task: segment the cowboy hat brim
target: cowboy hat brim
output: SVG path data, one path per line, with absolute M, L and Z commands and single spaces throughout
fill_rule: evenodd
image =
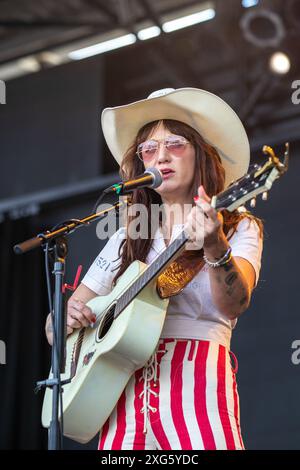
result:
M 174 90 L 167 89 L 166 93 L 144 99 L 127 105 L 103 109 L 101 120 L 103 133 L 108 146 L 112 154 L 119 164 L 125 153 L 133 142 L 140 128 L 150 122 L 163 119 L 172 119 L 186 123 L 200 133 L 206 142 L 214 146 L 218 151 L 225 169 L 225 187 L 246 173 L 249 165 L 250 157 L 249 141 L 243 125 L 236 113 L 227 103 L 217 96 L 207 91 L 194 88 L 183 88 Z

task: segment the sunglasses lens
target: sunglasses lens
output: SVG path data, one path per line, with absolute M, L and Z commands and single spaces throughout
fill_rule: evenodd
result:
M 148 140 L 138 145 L 137 152 L 140 159 L 147 162 L 151 160 L 156 154 L 158 150 L 159 146 L 159 141 L 153 140 Z M 177 136 L 169 136 L 163 142 L 166 148 L 171 151 L 175 154 L 180 155 L 183 151 L 187 143 L 187 142 L 183 137 Z
M 166 140 L 165 144 L 168 150 L 178 153 L 181 153 L 185 147 L 186 145 L 186 141 L 179 137 L 171 137 L 167 139 Z
M 149 140 L 140 144 L 138 147 L 138 154 L 142 160 L 146 161 L 152 159 L 153 157 L 156 153 L 158 149 L 158 142 L 157 142 L 153 140 Z

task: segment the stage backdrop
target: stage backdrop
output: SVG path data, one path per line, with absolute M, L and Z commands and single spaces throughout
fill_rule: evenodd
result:
M 300 146 L 294 143 L 291 147 L 290 171 L 273 187 L 268 203 L 258 202 L 255 214 L 265 220 L 265 240 L 260 280 L 254 292 L 251 307 L 241 316 L 233 335 L 232 349 L 239 359 L 238 383 L 241 401 L 241 423 L 246 449 L 300 449 L 299 423 L 300 417 L 299 404 L 300 364 L 292 362 L 293 342 L 300 339 L 299 316 L 299 254 L 298 250 L 299 226 L 299 184 L 300 162 L 298 158 Z M 0 120 L 1 136 L 1 197 L 14 196 L 93 177 L 101 171 L 99 119 L 101 104 L 101 64 L 96 60 L 71 65 L 72 72 L 63 67 L 43 72 L 45 81 L 39 83 L 39 75 L 25 77 L 8 85 L 7 105 L 1 108 Z M 15 214 L 6 215 L 0 224 L 1 281 L 0 302 L 0 340 L 6 343 L 6 365 L 0 365 L 0 401 L 1 405 L 0 444 L 1 449 L 38 449 L 47 447 L 47 436 L 40 424 L 42 394 L 34 395 L 34 383 L 48 375 L 50 352 L 44 334 L 44 323 L 48 310 L 42 252 L 38 250 L 19 257 L 13 254 L 12 247 L 15 243 L 32 236 L 64 219 L 82 216 L 91 211 L 97 195 L 95 191 L 84 196 L 42 205 L 39 213 L 23 218 Z M 85 271 L 103 245 L 96 237 L 95 225 L 70 236 L 67 277 L 68 282 L 72 281 L 78 264 L 83 264 Z M 65 448 L 82 448 L 66 439 Z M 88 447 L 95 446 L 95 440 Z

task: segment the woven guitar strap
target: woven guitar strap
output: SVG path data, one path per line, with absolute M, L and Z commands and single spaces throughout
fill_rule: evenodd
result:
M 199 250 L 186 250 L 177 258 L 169 266 L 166 270 L 161 273 L 157 279 L 157 292 L 161 298 L 167 298 L 176 295 L 181 292 L 186 285 L 191 281 L 202 268 L 205 263 L 203 259 L 203 249 Z

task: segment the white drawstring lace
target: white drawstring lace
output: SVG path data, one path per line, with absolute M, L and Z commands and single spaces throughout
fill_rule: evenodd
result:
M 156 386 L 157 378 L 157 356 L 156 351 L 150 358 L 144 367 L 142 375 L 139 380 L 144 380 L 144 390 L 140 393 L 139 398 L 143 398 L 143 406 L 139 412 L 144 413 L 144 424 L 143 433 L 146 434 L 147 432 L 147 423 L 149 411 L 156 412 L 157 410 L 156 408 L 150 405 L 150 401 L 151 393 L 154 397 L 158 397 L 158 393 L 157 393 L 151 389 L 150 384 L 151 380 L 154 380 L 154 387 Z

